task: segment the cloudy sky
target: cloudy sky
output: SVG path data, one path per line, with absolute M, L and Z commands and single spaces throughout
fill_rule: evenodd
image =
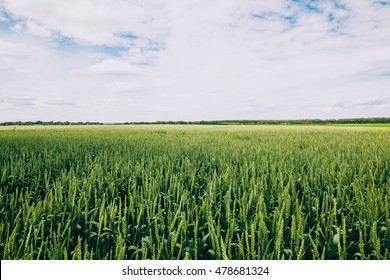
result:
M 171 0 L 0 0 L 0 121 L 32 120 L 121 122 L 126 121 L 236 119 L 288 119 L 366 117 L 390 117 L 390 1 L 354 0 Z

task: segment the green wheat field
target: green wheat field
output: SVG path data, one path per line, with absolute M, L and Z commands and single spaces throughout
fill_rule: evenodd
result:
M 290 259 L 294 260 L 341 259 L 390 259 L 390 126 L 244 126 L 149 125 L 117 126 L 60 126 L 0 127 L 0 259 L 95 259 L 99 260 L 136 259 L 189 259 L 194 260 L 217 259 Z

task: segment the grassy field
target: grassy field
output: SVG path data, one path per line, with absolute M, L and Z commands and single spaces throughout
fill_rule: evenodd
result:
M 298 126 L 144 126 L 0 127 L 0 259 L 390 259 L 390 127 Z

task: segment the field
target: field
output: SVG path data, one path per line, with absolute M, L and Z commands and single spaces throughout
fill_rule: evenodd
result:
M 0 259 L 257 259 L 390 259 L 390 127 L 301 126 L 76 126 L 0 127 Z

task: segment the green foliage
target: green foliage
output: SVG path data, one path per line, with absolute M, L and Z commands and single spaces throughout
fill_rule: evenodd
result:
M 298 126 L 151 126 L 100 126 L 12 128 L 0 128 L 0 259 L 297 259 L 390 259 L 390 128 Z
M 337 119 L 309 119 L 287 120 L 212 120 L 190 121 L 167 121 L 145 122 L 136 122 L 114 123 L 106 124 L 107 125 L 148 125 L 159 125 L 163 124 L 172 125 L 243 125 L 313 125 L 351 125 L 356 124 L 372 126 L 372 125 L 383 126 L 390 126 L 390 118 L 380 117 L 375 118 L 359 118 Z M 55 122 L 51 121 L 17 121 L 15 122 L 6 122 L 0 123 L 0 126 L 43 126 L 50 125 L 48 126 L 57 125 L 75 126 L 84 125 L 104 125 L 106 123 L 92 122 L 79 122 L 59 121 Z

